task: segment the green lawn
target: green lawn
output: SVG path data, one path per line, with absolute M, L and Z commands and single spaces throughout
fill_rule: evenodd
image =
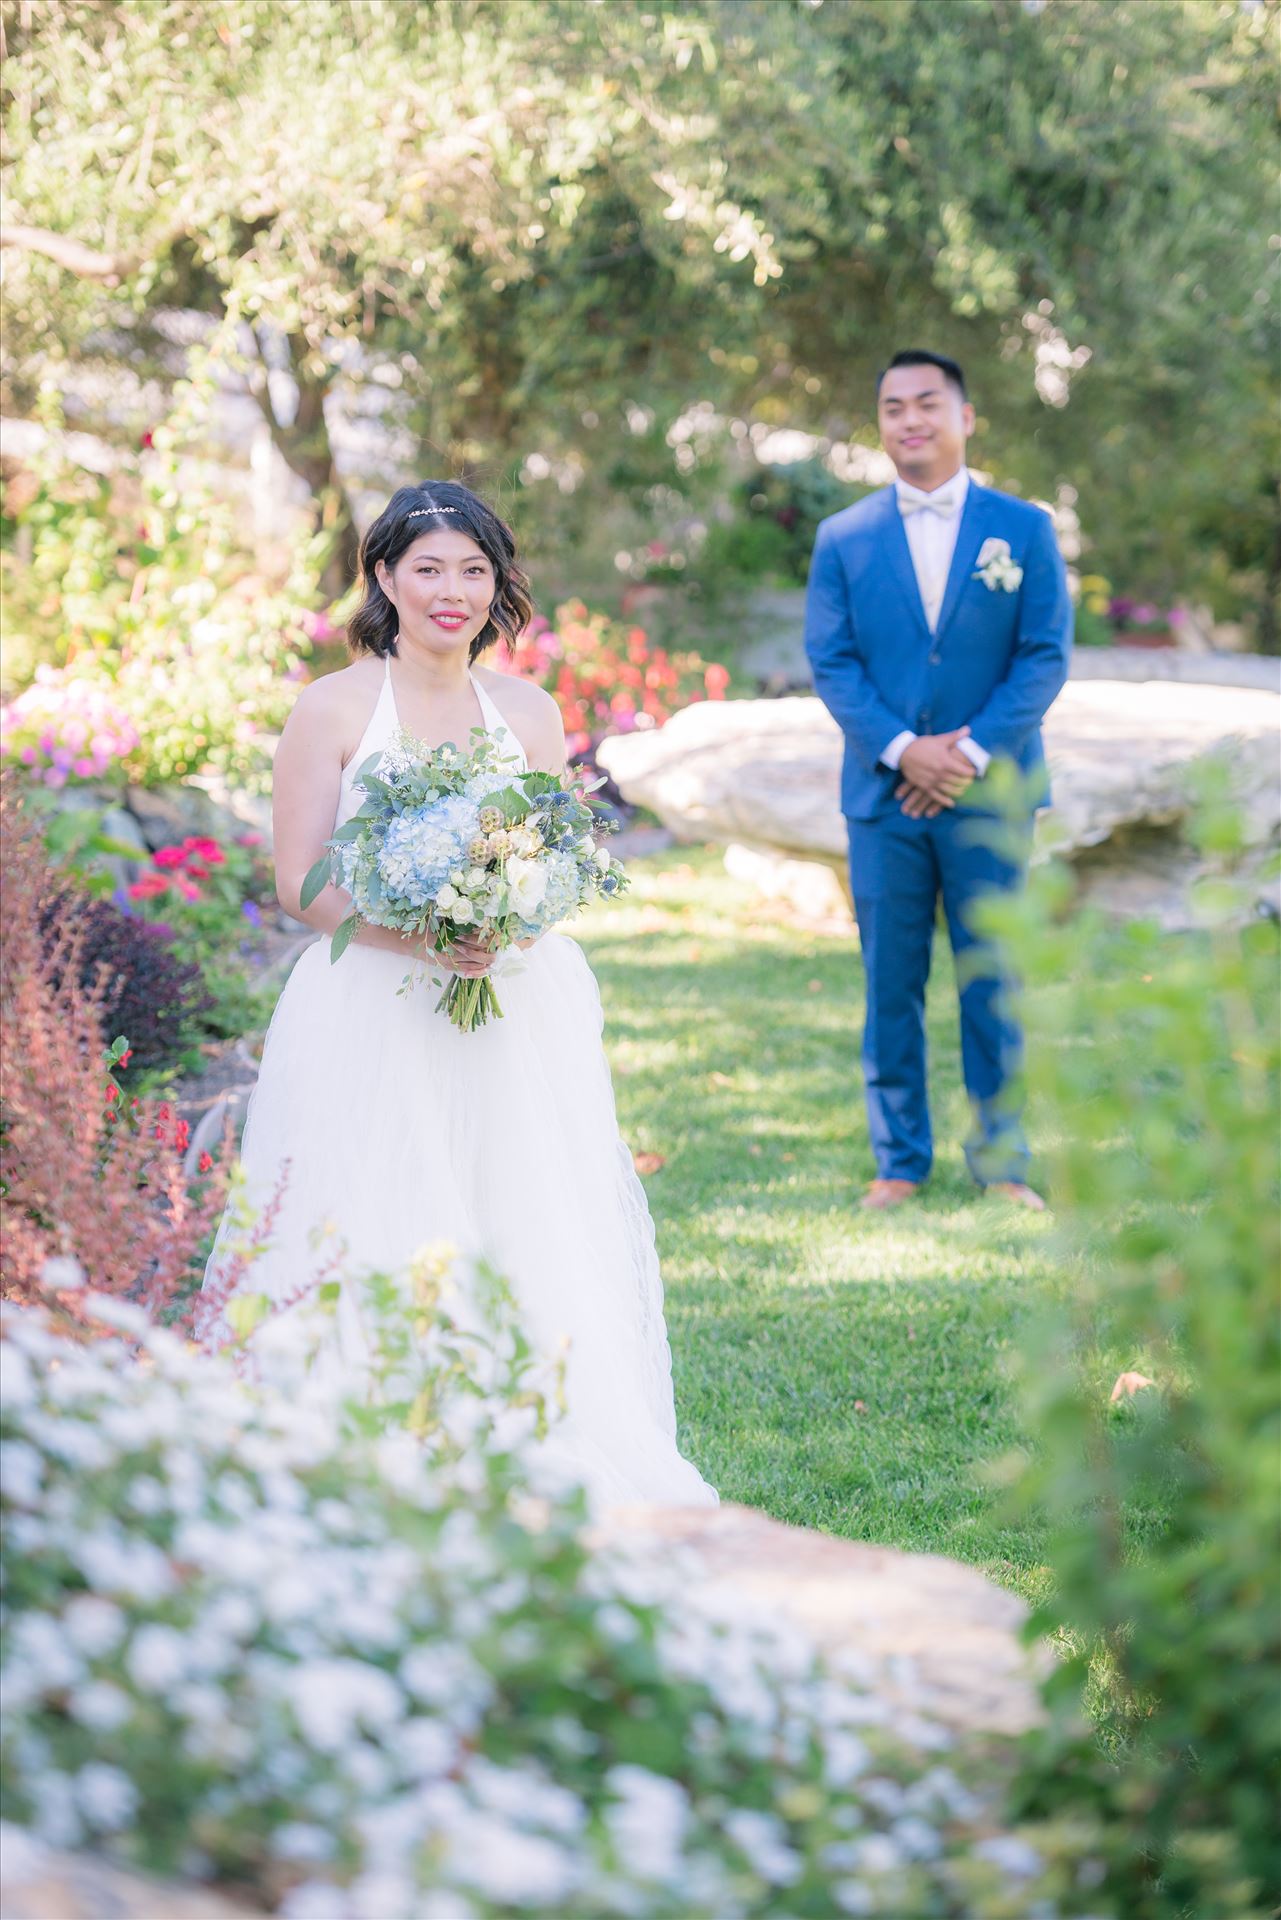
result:
M 727 876 L 715 849 L 682 849 L 632 865 L 632 892 L 584 923 L 580 936 L 601 983 L 621 1127 L 633 1150 L 664 1155 L 665 1165 L 645 1178 L 662 1255 L 682 1446 L 726 1496 L 784 1519 L 858 1539 L 956 1555 L 1032 1598 L 1043 1582 L 1038 1533 L 1003 1523 L 984 1467 L 1021 1440 L 1007 1367 L 1026 1313 L 1054 1283 L 1047 1222 L 976 1193 L 960 1152 L 968 1118 L 959 1078 L 955 996 L 945 939 L 937 948 L 929 1011 L 937 1159 L 927 1196 L 891 1218 L 859 1215 L 856 1199 L 871 1173 L 858 1062 L 862 982 L 854 936 L 803 931 Z

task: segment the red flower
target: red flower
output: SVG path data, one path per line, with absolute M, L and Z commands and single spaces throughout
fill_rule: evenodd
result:
M 132 1056 L 133 1048 L 126 1048 L 121 1054 L 117 1063 L 118 1067 L 122 1069 L 127 1068 Z
M 217 841 L 209 837 L 193 836 L 184 840 L 182 844 L 182 854 L 189 856 L 193 856 L 212 865 L 223 863 L 225 857 L 221 847 Z
M 198 1163 L 198 1171 L 202 1174 L 209 1172 L 212 1168 L 214 1163 L 211 1155 L 206 1151 L 201 1154 Z
M 168 882 L 163 874 L 149 870 L 127 888 L 128 897 L 135 900 L 141 900 L 165 893 L 168 889 Z
M 119 1089 L 113 1084 L 108 1084 L 105 1090 L 105 1099 L 108 1106 L 112 1105 L 119 1097 Z
M 176 846 L 168 846 L 157 850 L 152 856 L 154 865 L 159 868 L 166 869 L 175 869 L 181 867 L 184 863 L 186 849 Z

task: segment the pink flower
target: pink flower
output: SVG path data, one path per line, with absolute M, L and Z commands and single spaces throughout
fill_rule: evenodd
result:
M 156 851 L 152 857 L 154 866 L 164 869 L 175 869 L 182 866 L 185 858 L 183 848 L 176 846 L 167 846 Z
M 128 897 L 137 901 L 168 892 L 168 882 L 162 873 L 147 872 L 127 888 Z
M 263 836 L 255 832 L 246 832 L 235 837 L 235 844 L 245 848 L 257 847 L 263 845 Z
M 99 769 L 91 758 L 83 757 L 75 761 L 73 770 L 80 778 L 92 778 Z

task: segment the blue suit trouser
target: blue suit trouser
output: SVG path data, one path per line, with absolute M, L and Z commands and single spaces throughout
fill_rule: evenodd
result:
M 974 901 L 989 891 L 1017 888 L 1025 877 L 1030 829 L 1019 852 L 985 843 L 1001 825 L 991 818 L 962 810 L 946 811 L 934 820 L 911 820 L 898 809 L 874 820 L 848 820 L 851 881 L 867 982 L 863 1061 L 870 1138 L 879 1177 L 923 1181 L 931 1171 L 933 1148 L 926 1075 L 925 995 L 940 897 L 957 967 L 963 1075 L 973 1114 L 973 1130 L 964 1150 L 972 1175 L 981 1184 L 1025 1178 L 1029 1155 L 1021 1124 L 1022 1035 L 1011 1005 L 1013 981 L 994 948 L 974 931 L 969 918 Z

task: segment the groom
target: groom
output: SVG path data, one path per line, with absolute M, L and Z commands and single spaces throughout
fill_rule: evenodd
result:
M 848 825 L 851 881 L 868 986 L 863 1058 L 869 1127 L 877 1171 L 863 1206 L 888 1210 L 911 1198 L 931 1171 L 932 1141 L 926 1082 L 924 1004 L 937 906 L 941 900 L 958 972 L 963 1071 L 975 1121 L 965 1157 L 977 1183 L 1037 1211 L 1045 1204 L 1025 1180 L 1028 1158 L 1016 1097 L 1022 1037 L 1004 1004 L 999 963 L 971 928 L 968 914 L 976 896 L 1023 881 L 1033 808 L 1048 798 L 1039 724 L 1065 681 L 1073 625 L 1065 571 L 1049 516 L 1034 505 L 979 485 L 965 469 L 965 445 L 976 424 L 959 365 L 927 350 L 898 352 L 878 380 L 878 424 L 898 480 L 821 523 L 813 553 L 806 607 L 806 644 L 818 692 L 845 734 L 842 806 Z M 985 809 L 984 784 L 994 757 L 1014 762 L 1028 797 L 1017 857 L 988 843 L 997 822 Z

